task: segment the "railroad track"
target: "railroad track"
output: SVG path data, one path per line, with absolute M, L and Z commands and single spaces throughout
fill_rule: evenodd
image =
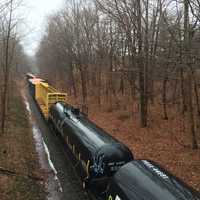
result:
M 70 161 L 69 156 L 66 152 L 58 136 L 55 137 L 56 133 L 51 129 L 49 127 L 45 119 L 41 113 L 38 109 L 38 107 L 33 99 L 29 94 L 28 91 L 26 93 L 27 99 L 30 105 L 31 112 L 36 123 L 42 134 L 42 137 L 48 148 L 50 153 L 51 160 L 53 163 L 58 173 L 57 175 L 63 189 L 60 200 L 64 200 L 68 199 L 73 200 L 81 200 L 79 199 L 87 200 L 91 199 L 93 200 L 95 199 L 91 194 L 87 194 L 85 193 L 87 192 L 82 189 L 81 183 L 76 173 L 73 165 Z M 71 193 L 71 195 L 68 194 Z

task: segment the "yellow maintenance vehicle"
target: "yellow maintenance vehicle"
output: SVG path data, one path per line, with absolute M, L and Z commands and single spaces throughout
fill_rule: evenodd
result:
M 66 104 L 67 98 L 67 93 L 63 93 L 58 91 L 47 83 L 45 82 L 41 82 L 36 84 L 35 85 L 35 99 L 37 103 L 41 110 L 41 111 L 46 119 L 48 119 L 49 108 L 54 104 L 57 102 L 65 102 Z

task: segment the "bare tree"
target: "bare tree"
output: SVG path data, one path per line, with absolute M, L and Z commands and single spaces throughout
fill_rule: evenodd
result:
M 198 70 L 199 60 L 197 55 L 200 55 L 198 46 L 199 28 L 199 0 L 179 2 L 180 1 L 159 0 L 155 1 L 151 0 L 146 1 L 118 0 L 90 0 L 79 1 L 73 0 L 67 2 L 66 7 L 59 12 L 50 17 L 46 35 L 42 39 L 39 50 L 37 54 L 38 62 L 42 68 L 50 76 L 54 72 L 60 77 L 66 75 L 66 82 L 69 86 L 71 93 L 77 98 L 81 96 L 81 104 L 85 107 L 89 106 L 91 99 L 95 100 L 99 107 L 107 106 L 110 110 L 119 109 L 122 103 L 126 108 L 129 104 L 138 105 L 140 115 L 139 119 L 141 127 L 145 127 L 149 125 L 151 114 L 151 107 L 155 105 L 159 107 L 160 103 L 163 112 L 162 119 L 170 120 L 171 106 L 180 112 L 178 116 L 190 127 L 193 148 L 197 148 L 198 144 L 197 139 L 197 132 L 200 121 L 195 116 L 200 112 L 199 103 L 198 78 Z
M 10 69 L 10 60 L 11 38 L 11 32 L 13 28 L 12 26 L 13 14 L 13 0 L 11 0 L 8 9 L 8 17 L 3 19 L 7 20 L 6 23 L 8 24 L 1 24 L 3 25 L 3 29 L 5 29 L 4 41 L 5 55 L 4 53 L 3 70 L 4 76 L 3 83 L 2 100 L 1 104 L 2 108 L 1 117 L 1 132 L 4 133 L 5 129 L 6 113 L 7 101 L 8 89 L 8 85 Z M 7 9 L 6 10 L 7 12 Z

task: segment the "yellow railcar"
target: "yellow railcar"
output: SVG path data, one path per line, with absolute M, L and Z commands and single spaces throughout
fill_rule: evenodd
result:
M 47 83 L 40 82 L 40 83 L 35 85 L 35 98 L 45 118 L 48 119 L 49 108 L 54 104 L 57 102 L 66 102 L 67 100 L 67 95 L 66 93 L 62 93 L 58 91 Z

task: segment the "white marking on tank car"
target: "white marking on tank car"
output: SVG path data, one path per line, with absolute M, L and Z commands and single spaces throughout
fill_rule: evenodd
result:
M 117 195 L 116 194 L 115 200 L 121 200 L 121 198 Z
M 144 164 L 151 169 L 162 178 L 164 179 L 168 179 L 169 177 L 164 173 L 157 168 L 149 162 L 147 161 L 143 161 Z

